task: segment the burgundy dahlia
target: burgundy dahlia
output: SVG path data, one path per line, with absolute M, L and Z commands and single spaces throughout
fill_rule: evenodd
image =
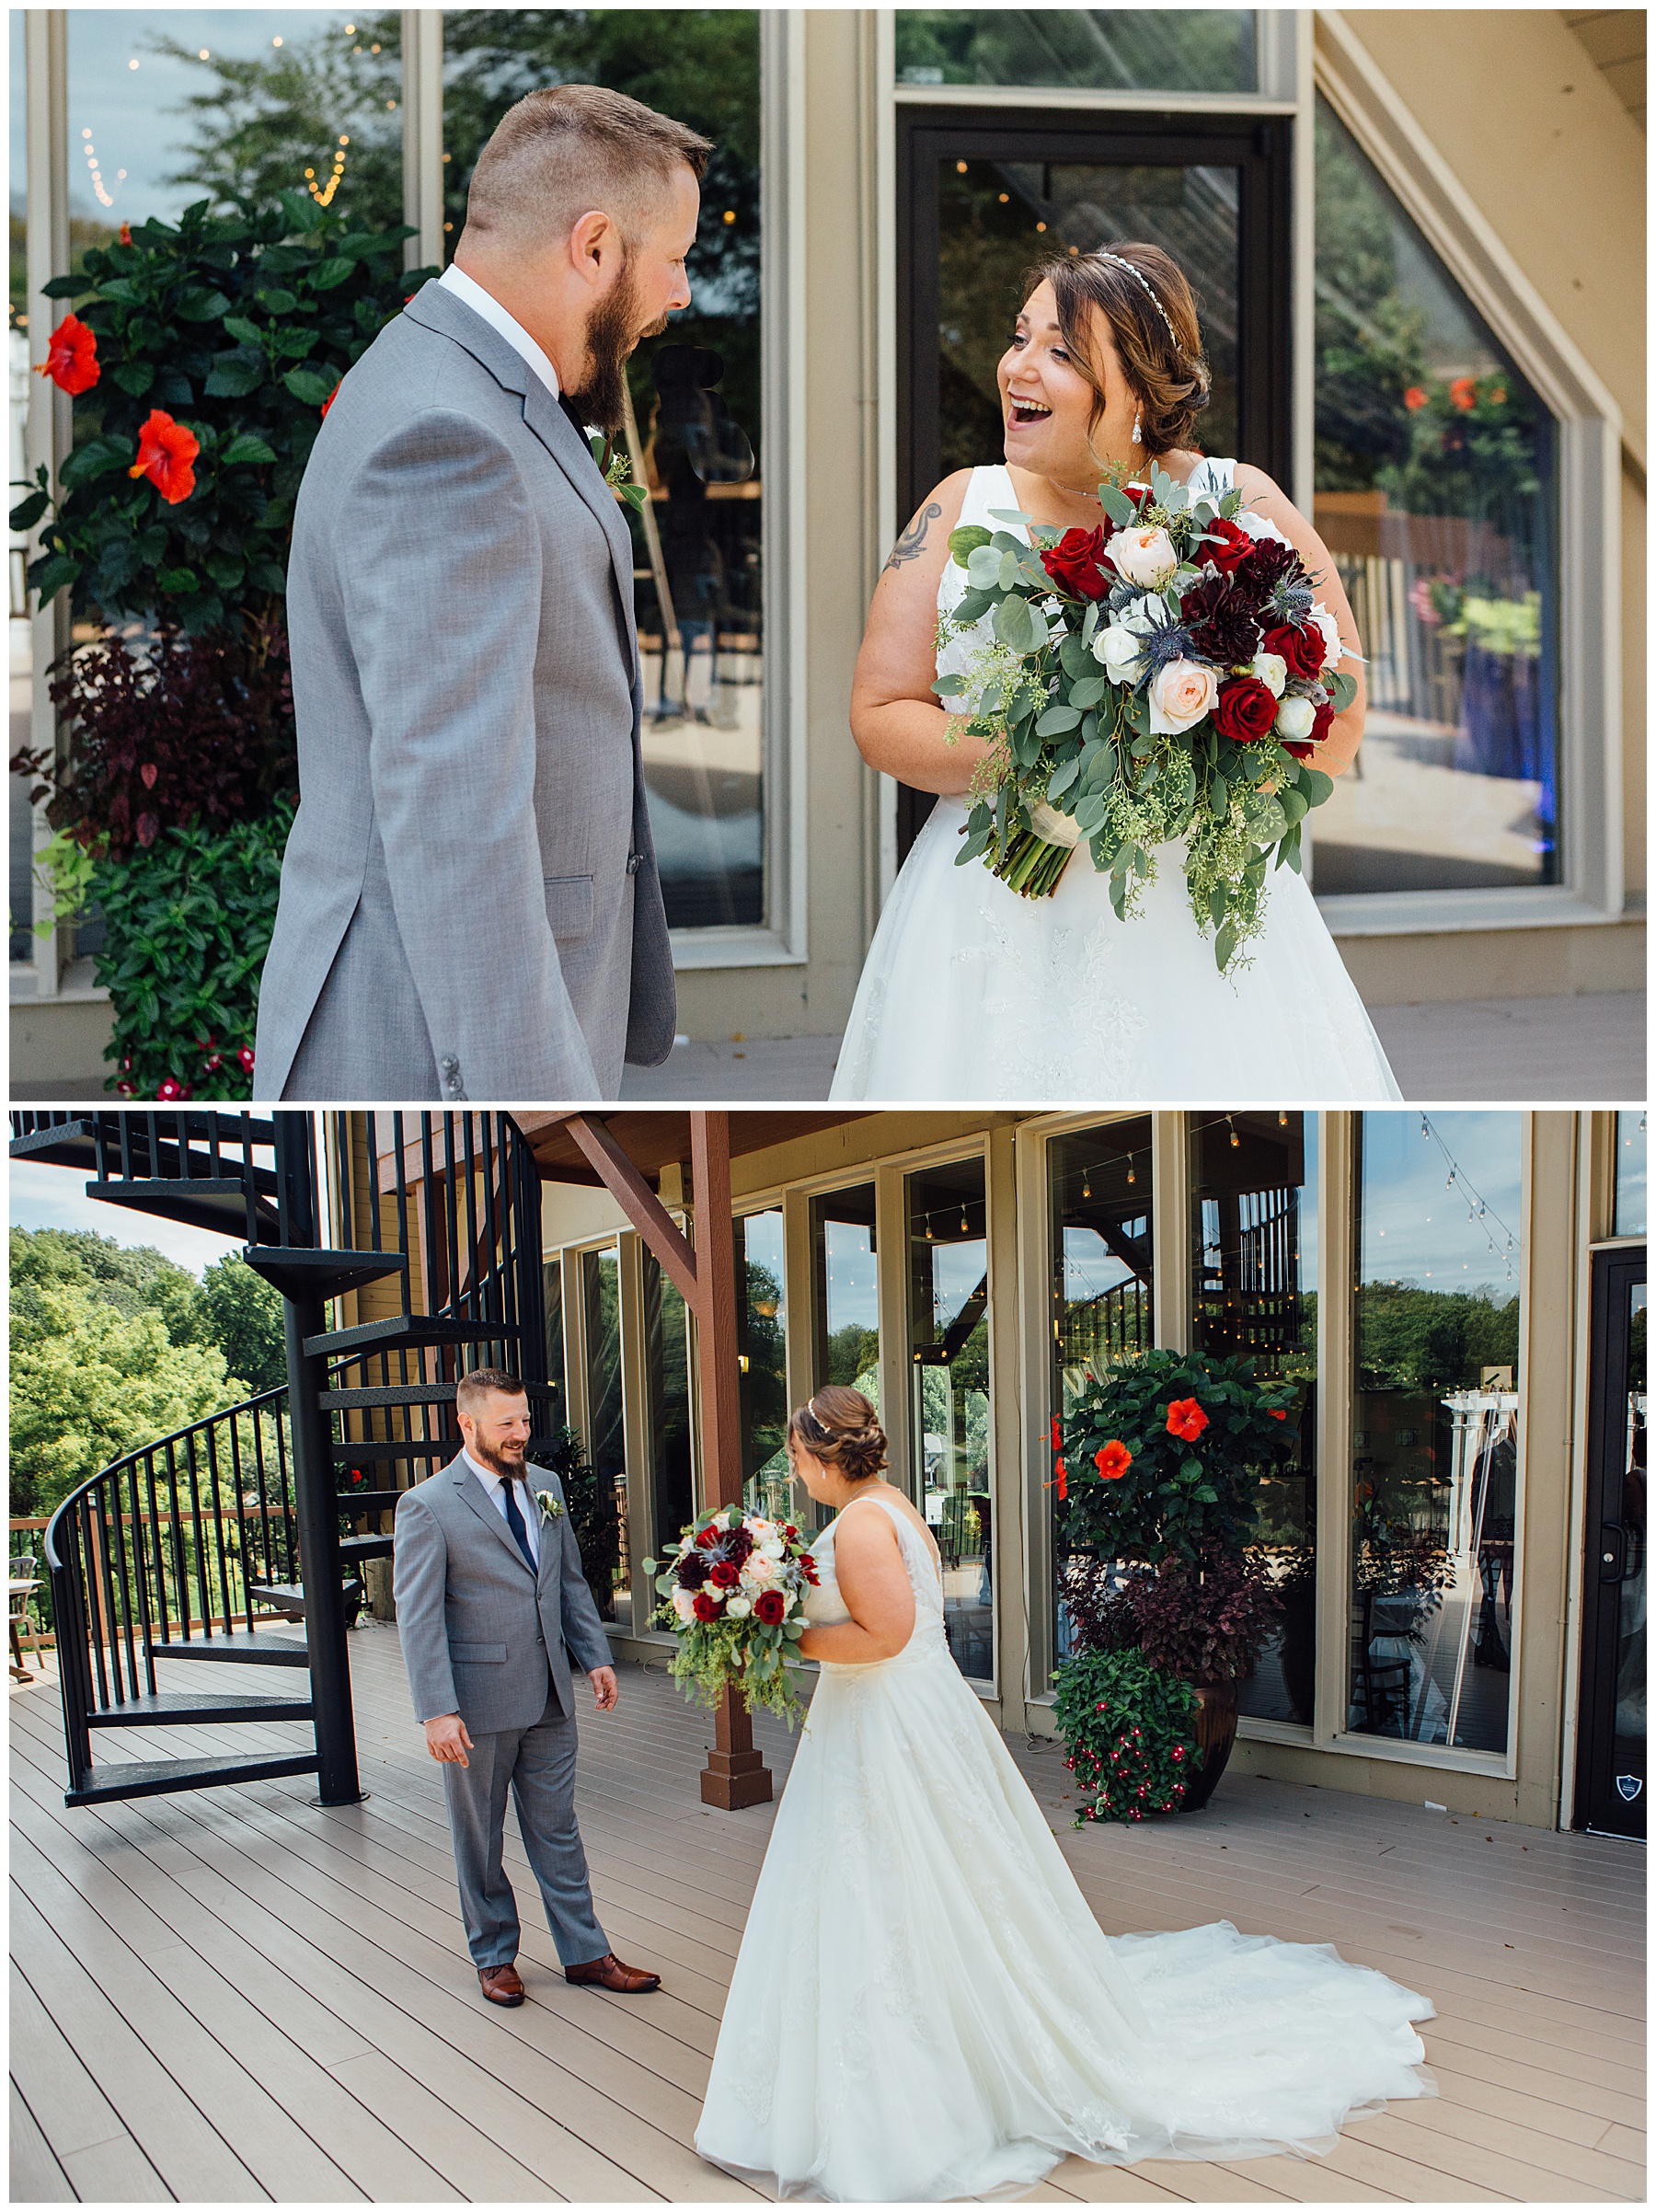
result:
M 693 1550 L 679 1561 L 677 1569 L 677 1581 L 682 1587 L 693 1591 L 700 1589 L 706 1582 L 708 1563 L 705 1553 Z
M 1221 575 L 1202 578 L 1185 592 L 1180 605 L 1180 618 L 1198 654 L 1222 666 L 1250 664 L 1260 645 L 1261 628 L 1253 593 L 1242 588 L 1228 576 Z

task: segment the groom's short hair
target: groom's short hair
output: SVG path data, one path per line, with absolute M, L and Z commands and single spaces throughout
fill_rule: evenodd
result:
M 685 164 L 699 181 L 713 148 L 710 141 L 627 96 L 597 85 L 567 84 L 529 93 L 508 110 L 479 154 L 469 186 L 466 228 L 520 246 L 566 236 L 580 216 L 596 208 L 612 216 L 628 247 L 638 239 L 664 194 L 676 164 Z
M 457 1410 L 474 1411 L 482 1397 L 493 1393 L 515 1397 L 526 1395 L 523 1384 L 517 1376 L 502 1368 L 482 1367 L 469 1372 L 460 1377 L 454 1393 Z

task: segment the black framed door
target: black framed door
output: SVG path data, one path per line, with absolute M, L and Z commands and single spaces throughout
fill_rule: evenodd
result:
M 1213 400 L 1197 428 L 1203 451 L 1247 459 L 1284 482 L 1291 467 L 1291 118 L 1029 112 L 1011 105 L 997 110 L 900 106 L 897 117 L 898 291 L 898 499 L 905 522 L 937 481 L 958 467 L 998 462 L 1004 450 L 995 368 L 1006 344 L 1029 265 L 1053 248 L 1085 252 L 1121 239 L 1149 239 L 1175 254 L 1194 282 L 1213 377 Z M 933 804 L 932 795 L 899 787 L 899 847 L 905 853 Z
M 1642 1838 L 1646 1833 L 1646 1252 L 1627 1247 L 1593 1255 L 1592 1333 L 1579 1740 L 1574 1826 Z

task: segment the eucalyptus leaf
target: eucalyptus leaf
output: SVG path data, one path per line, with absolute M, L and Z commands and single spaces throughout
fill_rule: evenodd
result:
M 1080 712 L 1075 706 L 1059 704 L 1049 707 L 1041 716 L 1036 725 L 1037 732 L 1042 739 L 1064 735 L 1077 728 L 1081 720 Z

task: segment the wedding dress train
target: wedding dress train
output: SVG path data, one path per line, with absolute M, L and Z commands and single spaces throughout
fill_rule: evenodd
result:
M 1024 899 L 975 862 L 955 865 L 969 803 L 939 798 L 899 874 L 864 965 L 830 1094 L 833 1099 L 1015 1103 L 1149 1101 L 1268 1105 L 1369 1103 L 1401 1099 L 1378 1039 L 1306 883 L 1286 865 L 1269 873 L 1267 921 L 1246 969 L 1223 977 L 1190 910 L 1179 848 L 1164 845 L 1136 916 L 1119 921 L 1085 846 L 1077 850 L 1052 898 Z M 1001 529 L 995 512 L 1018 505 L 1006 467 L 975 468 L 960 520 Z M 1191 474 L 1191 491 L 1222 494 L 1234 483 L 1234 463 L 1207 459 Z M 950 561 L 938 585 L 939 615 L 948 615 L 966 587 L 965 572 Z M 963 668 L 972 644 L 956 638 L 938 657 L 939 672 Z
M 1027 1785 L 947 1647 L 938 1573 L 927 1541 L 894 1502 L 875 1497 L 895 1524 L 915 1599 L 915 1630 L 901 1653 L 875 1665 L 823 1665 L 746 1922 L 695 2146 L 710 2162 L 786 2196 L 862 2203 L 1022 2195 L 1068 2155 L 1115 2164 L 1152 2158 L 1216 2160 L 1329 2149 L 1343 2121 L 1398 2099 L 1436 2093 L 1413 2022 L 1433 2016 L 1430 2001 L 1321 1945 L 1286 1943 L 1221 1922 L 1175 1932 L 1105 1937 Z M 822 1581 L 807 1609 L 814 1622 L 849 1618 L 834 1577 L 834 1526 L 812 1547 Z

